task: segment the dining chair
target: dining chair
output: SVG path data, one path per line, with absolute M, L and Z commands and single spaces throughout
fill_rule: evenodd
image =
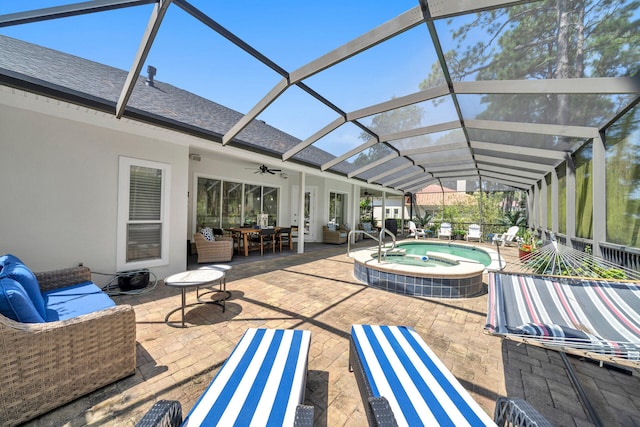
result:
M 277 233 L 277 239 L 279 247 L 280 253 L 282 251 L 284 243 L 291 252 L 293 248 L 292 229 L 289 227 L 285 228 L 280 228 Z
M 275 229 L 267 229 L 261 229 L 259 232 L 252 236 L 252 241 L 255 245 L 259 245 L 261 255 L 264 255 L 264 248 L 271 248 L 273 253 L 275 253 L 276 237 Z

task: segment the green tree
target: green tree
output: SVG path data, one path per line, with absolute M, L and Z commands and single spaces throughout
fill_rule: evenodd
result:
M 547 0 L 480 13 L 471 21 L 454 31 L 453 37 L 457 44 L 456 48 L 444 53 L 452 79 L 459 80 L 473 78 L 480 80 L 544 79 L 563 78 L 630 76 L 639 72 L 640 50 L 636 48 L 640 43 L 640 20 L 634 20 L 634 15 L 640 6 L 640 2 L 625 0 Z M 564 94 L 519 95 L 485 95 L 482 100 L 488 107 L 477 117 L 495 120 L 522 121 L 526 112 L 526 121 L 563 124 L 582 124 L 603 123 L 614 112 L 619 100 L 614 97 L 598 95 L 571 96 Z M 520 143 L 534 142 L 540 138 L 534 135 L 521 135 Z M 422 82 L 422 89 L 434 84 L 438 77 L 430 77 Z M 479 30 L 489 36 L 476 41 Z

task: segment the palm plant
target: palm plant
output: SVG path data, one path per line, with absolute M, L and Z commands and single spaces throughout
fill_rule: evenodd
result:
M 516 226 L 525 226 L 527 223 L 527 216 L 525 211 L 515 211 L 507 212 L 503 217 L 498 219 L 499 224 L 507 227 Z
M 424 228 L 431 220 L 433 216 L 429 213 L 425 211 L 423 215 L 421 216 L 417 211 L 413 219 L 414 221 L 419 227 Z

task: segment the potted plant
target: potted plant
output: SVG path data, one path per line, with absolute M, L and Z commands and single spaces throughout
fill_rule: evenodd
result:
M 525 229 L 523 234 L 518 241 L 519 257 L 521 260 L 529 256 L 533 252 L 537 251 L 536 239 L 530 229 Z
M 463 240 L 465 239 L 466 231 L 462 229 L 456 229 L 453 233 L 455 237 L 455 240 Z

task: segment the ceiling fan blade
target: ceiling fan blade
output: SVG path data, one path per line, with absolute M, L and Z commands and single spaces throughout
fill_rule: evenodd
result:
M 267 170 L 267 172 L 271 174 L 275 174 L 276 173 L 272 170 Z

